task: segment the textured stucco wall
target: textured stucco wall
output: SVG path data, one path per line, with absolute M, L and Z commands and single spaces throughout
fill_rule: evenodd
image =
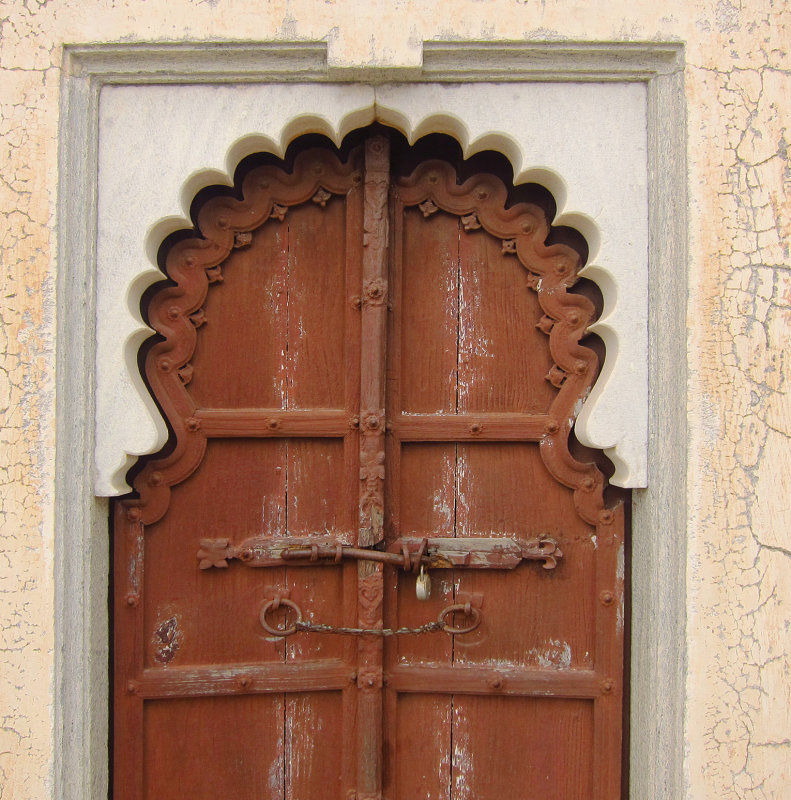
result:
M 0 425 L 0 799 L 37 800 L 51 797 L 53 622 L 54 287 L 59 77 L 63 43 L 97 41 L 326 39 L 334 65 L 417 64 L 423 39 L 685 40 L 690 211 L 689 400 L 689 500 L 687 781 L 689 799 L 791 797 L 791 678 L 789 674 L 791 579 L 791 445 L 791 394 L 785 378 L 787 345 L 791 331 L 791 273 L 789 253 L 788 99 L 791 95 L 791 8 L 781 0 L 680 0 L 658 3 L 647 0 L 440 0 L 424 3 L 401 0 L 257 2 L 253 0 L 107 0 L 21 0 L 0 3 L 0 265 Z

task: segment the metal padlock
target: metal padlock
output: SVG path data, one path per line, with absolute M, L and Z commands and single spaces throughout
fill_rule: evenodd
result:
M 421 565 L 419 573 L 416 580 L 416 595 L 418 600 L 426 600 L 430 597 L 431 591 L 431 580 L 423 565 Z

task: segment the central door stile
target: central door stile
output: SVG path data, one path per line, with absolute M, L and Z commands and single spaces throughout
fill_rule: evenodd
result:
M 377 136 L 366 140 L 364 161 L 363 278 L 361 301 L 360 482 L 358 546 L 371 547 L 383 540 L 385 436 L 385 351 L 387 300 L 388 195 L 390 166 L 388 138 Z M 382 781 L 382 637 L 364 636 L 359 639 L 357 677 L 358 699 L 357 800 L 380 800 Z M 383 564 L 362 560 L 358 565 L 358 625 L 363 628 L 382 628 Z

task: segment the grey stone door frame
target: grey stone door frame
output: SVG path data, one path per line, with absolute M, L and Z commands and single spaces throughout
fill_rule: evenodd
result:
M 686 119 L 683 80 L 684 49 L 680 43 L 424 42 L 422 68 L 411 70 L 336 70 L 328 67 L 326 43 L 73 44 L 64 48 L 60 117 L 57 278 L 57 362 L 55 538 L 55 708 L 53 797 L 59 800 L 98 800 L 108 795 L 108 500 L 95 498 L 92 485 L 95 340 L 95 263 L 99 96 L 103 86 L 162 83 L 405 82 L 639 82 L 645 84 L 648 100 L 649 232 L 649 489 L 633 491 L 630 744 L 630 796 L 635 799 L 684 797 L 684 741 L 686 650 L 686 378 L 687 218 Z

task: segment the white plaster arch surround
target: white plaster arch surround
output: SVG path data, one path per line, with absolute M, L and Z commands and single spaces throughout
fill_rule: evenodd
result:
M 377 120 L 397 128 L 412 142 L 430 132 L 447 133 L 459 141 L 466 157 L 485 148 L 502 152 L 513 163 L 515 183 L 537 182 L 551 191 L 558 205 L 554 224 L 574 226 L 587 238 L 591 254 L 582 274 L 599 284 L 605 301 L 601 318 L 590 328 L 604 340 L 607 352 L 603 371 L 577 418 L 576 434 L 584 444 L 604 450 L 617 467 L 611 482 L 624 487 L 646 487 L 648 396 L 648 200 L 646 88 L 642 83 L 408 83 L 373 86 L 351 83 L 104 86 L 100 96 L 97 244 L 97 318 L 95 492 L 99 497 L 127 493 L 126 472 L 139 455 L 156 452 L 166 441 L 167 429 L 138 373 L 137 348 L 151 333 L 139 314 L 141 292 L 163 276 L 156 266 L 157 250 L 166 235 L 189 226 L 189 207 L 197 191 L 211 184 L 232 185 L 235 168 L 244 156 L 264 150 L 282 156 L 291 140 L 305 133 L 323 133 L 339 145 L 347 133 Z

